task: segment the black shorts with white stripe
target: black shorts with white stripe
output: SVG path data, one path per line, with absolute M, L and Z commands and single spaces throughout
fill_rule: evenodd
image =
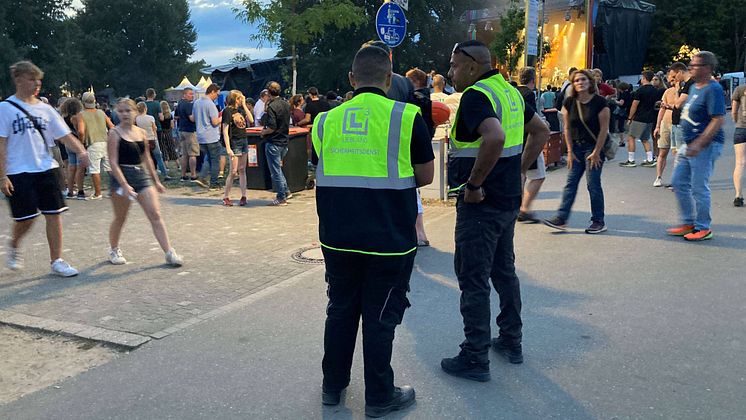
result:
M 54 168 L 48 171 L 31 173 L 27 172 L 7 176 L 13 185 L 13 193 L 8 199 L 14 221 L 22 221 L 32 219 L 42 214 L 50 215 L 62 213 L 68 209 L 60 189 L 60 184 L 58 180 L 58 169 Z

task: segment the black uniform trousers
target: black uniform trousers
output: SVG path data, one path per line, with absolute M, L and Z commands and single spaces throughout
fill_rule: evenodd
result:
M 406 308 L 410 306 L 406 294 L 409 290 L 409 283 L 416 251 L 403 256 L 382 256 L 336 251 L 322 247 L 325 260 L 328 302 L 324 337 L 323 386 L 326 391 L 340 391 L 348 385 L 360 318 L 362 317 L 363 353 L 366 403 L 376 405 L 389 401 L 394 390 L 394 374 L 390 366 L 395 327 L 401 323 Z
M 461 345 L 462 353 L 478 363 L 488 363 L 488 353 L 491 339 L 490 330 L 490 279 L 499 296 L 500 304 L 500 312 L 496 319 L 502 337 L 507 338 L 509 343 L 520 344 L 522 335 L 521 304 L 519 280 L 515 272 L 515 260 L 513 240 L 515 224 L 518 210 L 502 210 L 485 203 L 475 204 L 465 203 L 460 196 L 457 203 L 457 215 L 455 233 L 455 270 L 461 291 L 460 308 L 464 324 L 465 340 Z

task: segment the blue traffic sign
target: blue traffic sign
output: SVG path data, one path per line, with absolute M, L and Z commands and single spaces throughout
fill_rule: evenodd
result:
M 406 18 L 403 10 L 399 5 L 392 2 L 386 2 L 379 9 L 376 16 L 376 28 L 379 39 L 385 43 L 390 47 L 396 47 L 402 43 L 406 34 Z

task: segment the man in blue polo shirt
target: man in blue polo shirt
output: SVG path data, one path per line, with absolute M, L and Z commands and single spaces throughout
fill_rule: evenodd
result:
M 680 125 L 683 133 L 684 146 L 678 150 L 672 182 L 679 206 L 682 225 L 667 229 L 669 235 L 682 236 L 689 241 L 709 240 L 713 237 L 710 212 L 711 198 L 709 179 L 712 174 L 715 162 L 721 153 L 724 140 L 723 126 L 725 111 L 725 101 L 722 87 L 712 77 L 717 65 L 717 60 L 714 54 L 708 51 L 701 51 L 692 58 L 689 68 L 694 84 L 690 87 L 687 100 L 682 110 Z

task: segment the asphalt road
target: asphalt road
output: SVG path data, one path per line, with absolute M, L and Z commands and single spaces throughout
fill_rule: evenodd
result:
M 746 248 L 746 209 L 733 207 L 730 180 L 733 164 L 731 122 L 723 155 L 712 178 L 715 239 L 697 244 L 666 236 L 664 228 L 677 222 L 674 194 L 664 188 L 653 188 L 654 168 L 620 168 L 615 161 L 605 167 L 604 179 L 608 233 L 593 236 L 582 233 L 589 218 L 588 193 L 581 189 L 570 222 L 571 232 L 558 234 L 541 225 L 520 225 L 516 233 L 516 252 L 524 304 L 524 365 L 511 365 L 492 355 L 492 382 L 476 383 L 447 376 L 439 369 L 440 358 L 454 355 L 462 338 L 458 288 L 452 270 L 454 213 L 447 213 L 426 220 L 432 247 L 420 251 L 412 280 L 411 307 L 397 333 L 393 360 L 397 384 L 413 384 L 418 394 L 416 406 L 392 418 L 610 419 L 614 418 L 731 419 L 745 416 L 746 362 L 746 318 L 742 296 L 746 296 L 743 253 Z M 112 419 L 363 418 L 364 398 L 360 350 L 353 365 L 353 378 L 342 405 L 325 409 L 320 403 L 322 340 L 325 299 L 322 269 L 312 269 L 274 287 L 251 305 L 147 344 L 136 351 L 60 384 L 0 407 L 0 419 Z M 552 171 L 535 206 L 540 215 L 547 218 L 558 205 L 566 170 Z

